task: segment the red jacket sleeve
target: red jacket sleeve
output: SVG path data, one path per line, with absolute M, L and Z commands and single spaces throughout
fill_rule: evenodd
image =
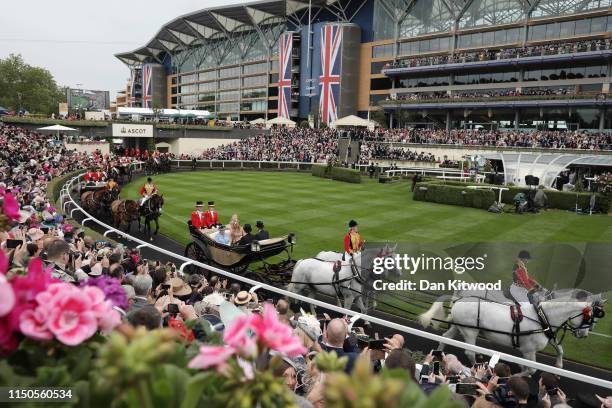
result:
M 516 272 L 519 283 L 521 285 L 527 289 L 529 290 L 533 288 L 535 285 L 535 283 L 524 268 L 518 268 Z
M 145 185 L 141 186 L 139 193 L 141 196 L 145 194 L 145 190 L 144 186 Z
M 201 220 L 197 213 L 198 212 L 192 212 L 191 218 L 192 224 L 193 227 L 198 228 L 198 229 L 203 227 Z
M 345 252 L 349 253 L 353 252 L 351 250 L 351 242 L 350 235 L 348 234 L 346 234 L 344 238 L 344 248 Z

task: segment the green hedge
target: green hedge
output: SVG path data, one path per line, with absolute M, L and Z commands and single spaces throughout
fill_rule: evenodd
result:
M 565 192 L 547 189 L 545 192 L 548 199 L 548 208 L 574 211 L 576 204 L 576 197 L 578 194 L 578 208 L 589 208 L 591 194 L 587 192 L 581 192 L 577 194 L 574 192 Z M 502 191 L 502 202 L 513 205 L 513 199 L 515 195 L 521 192 L 527 194 L 530 189 L 526 187 L 510 186 L 504 186 L 510 190 Z M 609 212 L 612 198 L 610 195 L 600 194 L 596 194 L 596 203 L 595 210 L 605 213 Z M 461 188 L 465 189 L 469 185 L 475 185 L 472 183 L 465 183 L 453 181 L 436 180 L 418 184 L 430 184 Z M 495 197 L 498 197 L 498 190 L 493 190 Z M 478 184 L 482 186 L 494 186 L 489 184 Z
M 312 166 L 311 175 L 324 178 L 331 178 L 334 180 L 352 183 L 361 183 L 361 173 L 357 170 L 348 168 L 340 167 L 334 167 L 330 169 L 330 167 L 326 165 L 320 165 L 316 164 Z
M 333 167 L 331 170 L 331 178 L 334 180 L 346 182 L 351 183 L 361 183 L 361 175 L 359 171 L 354 169 L 339 167 Z
M 318 164 L 312 166 L 311 174 L 316 177 L 329 178 L 331 177 L 328 166 L 324 165 L 318 165 Z
M 378 180 L 380 184 L 381 183 L 389 183 L 398 182 L 402 180 L 403 178 L 400 176 L 395 176 L 381 175 Z
M 77 120 L 66 120 L 45 118 L 41 118 L 22 116 L 9 116 L 5 115 L 0 117 L 0 121 L 7 123 L 23 124 L 44 125 L 49 125 L 58 124 L 68 126 L 78 126 L 101 127 L 106 127 L 109 123 L 105 121 Z
M 545 193 L 548 199 L 548 208 L 567 210 L 573 211 L 576 207 L 576 201 L 578 198 L 578 208 L 588 208 L 590 204 L 591 193 L 587 192 L 566 192 L 555 190 L 545 190 Z M 513 204 L 513 199 L 515 195 L 521 192 L 527 194 L 530 190 L 525 187 L 506 187 L 510 190 L 502 192 L 502 202 L 509 204 Z M 596 194 L 596 203 L 595 210 L 600 212 L 607 213 L 610 209 L 610 195 Z
M 59 177 L 54 178 L 48 183 L 47 188 L 47 193 L 52 201 L 53 202 L 57 202 L 59 198 L 60 193 L 63 186 L 67 181 L 78 174 L 82 173 L 85 170 L 77 170 L 72 172 L 65 174 Z
M 413 199 L 417 201 L 425 201 L 453 205 L 483 209 L 487 210 L 496 199 L 496 195 L 493 191 L 485 190 L 469 189 L 457 186 L 442 185 L 433 183 L 419 183 L 415 189 Z

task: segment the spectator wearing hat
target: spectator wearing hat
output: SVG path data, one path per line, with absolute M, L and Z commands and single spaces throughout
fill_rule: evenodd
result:
M 207 229 L 208 228 L 212 228 L 220 225 L 218 217 L 218 213 L 215 210 L 215 206 L 214 201 L 209 201 L 208 204 L 208 210 L 204 215 L 204 223 Z
M 255 235 L 255 239 L 258 240 L 264 240 L 269 239 L 269 232 L 264 229 L 264 225 L 263 221 L 258 220 L 256 223 L 256 227 L 258 231 Z
M 44 233 L 41 229 L 37 228 L 30 228 L 27 233 L 28 236 L 32 243 L 34 243 L 39 246 L 42 247 L 42 241 L 45 234 Z
M 245 224 L 243 228 L 244 230 L 244 234 L 236 243 L 236 245 L 247 245 L 251 243 L 255 238 L 254 237 L 251 233 L 252 232 L 252 228 L 250 224 Z
M 245 310 L 247 305 L 252 301 L 252 294 L 246 291 L 240 291 L 232 298 L 232 302 L 239 308 L 243 310 Z
M 191 217 L 191 222 L 193 227 L 199 230 L 205 227 L 205 218 L 204 214 L 202 210 L 203 206 L 203 202 L 201 201 L 197 201 L 196 204 L 195 211 L 192 212 Z

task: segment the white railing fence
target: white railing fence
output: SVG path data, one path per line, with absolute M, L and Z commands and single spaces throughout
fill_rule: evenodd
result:
M 156 246 L 113 227 L 97 219 L 87 212 L 71 197 L 71 189 L 80 182 L 81 174 L 69 180 L 61 189 L 60 198 L 61 207 L 65 212 L 68 205 L 73 207 L 70 212 L 71 215 L 77 211 L 82 213 L 85 217 L 81 224 L 91 221 L 105 229 L 104 236 L 113 233 L 137 244 L 137 248 L 147 248 L 175 259 L 182 262 L 178 270 L 183 271 L 186 266 L 193 265 L 215 273 L 286 297 L 334 311 L 341 314 L 359 318 L 368 322 L 409 334 L 448 345 L 490 356 L 499 355 L 501 360 L 511 362 L 538 370 L 549 372 L 560 376 L 606 388 L 612 390 L 612 382 L 602 379 L 528 360 L 509 354 L 455 340 L 369 315 L 363 314 L 315 299 L 301 295 L 244 277 L 186 257 Z

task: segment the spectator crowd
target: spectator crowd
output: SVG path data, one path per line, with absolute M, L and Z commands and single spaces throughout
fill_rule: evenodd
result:
M 224 341 L 234 344 L 237 336 L 235 321 L 250 322 L 252 329 L 271 349 L 270 355 L 260 356 L 275 378 L 282 380 L 296 405 L 303 407 L 324 407 L 331 397 L 319 357 L 324 353 L 333 352 L 344 359 L 341 370 L 351 374 L 360 363 L 374 374 L 391 369 L 403 370 L 427 396 L 441 388 L 449 388 L 453 399 L 468 407 L 565 407 L 577 400 L 567 396 L 554 375 L 539 372 L 533 377 L 512 375 L 507 364 L 465 366 L 455 355 L 412 349 L 401 334 L 392 334 L 379 341 L 341 316 L 313 315 L 293 311 L 286 300 L 264 299 L 239 283 L 199 271 L 184 275 L 174 263 L 144 258 L 137 248 L 130 248 L 95 237 L 67 221 L 53 204 L 49 183 L 54 178 L 78 169 L 103 166 L 113 157 L 73 152 L 40 134 L 3 125 L 0 129 L 0 194 L 2 198 L 1 233 L 0 289 L 5 296 L 7 283 L 35 273 L 31 265 L 42 261 L 50 276 L 38 270 L 37 285 L 47 281 L 57 290 L 63 290 L 66 297 L 75 296 L 76 288 L 96 287 L 102 293 L 113 309 L 98 317 L 101 330 L 112 329 L 122 323 L 152 331 L 163 327 L 171 329 L 186 343 L 207 342 L 211 330 L 222 333 Z M 209 151 L 204 158 L 219 154 L 226 158 L 282 160 L 320 158 L 337 149 L 330 130 L 320 132 L 300 129 L 277 131 L 267 140 L 253 138 Z M 0 306 L 0 350 L 4 355 L 15 350 L 20 336 L 46 340 L 46 322 L 36 316 L 47 311 L 41 304 L 36 311 L 24 311 L 15 318 L 27 321 L 16 327 L 10 326 Z M 198 356 L 191 361 L 190 369 L 203 369 L 215 365 L 221 374 L 225 359 L 206 354 L 211 348 L 202 347 Z M 361 150 L 364 155 L 406 159 L 405 153 L 376 145 L 370 150 Z M 56 331 L 52 322 L 48 328 L 62 342 L 74 341 L 81 334 Z M 294 343 L 275 343 L 258 330 L 263 326 Z M 71 309 L 65 319 L 78 319 L 80 311 Z M 54 286 L 54 282 L 64 282 L 64 286 Z M 272 359 L 277 355 L 281 357 L 273 364 Z
M 487 49 L 476 51 L 463 52 L 458 51 L 453 54 L 421 57 L 401 59 L 391 64 L 386 65 L 383 69 L 398 68 L 406 68 L 448 64 L 457 63 L 465 63 L 482 61 L 508 59 L 540 56 L 560 54 L 570 54 L 574 53 L 607 50 L 612 48 L 612 41 L 608 38 L 604 40 L 600 39 L 571 42 L 550 43 L 546 44 L 512 48 Z

